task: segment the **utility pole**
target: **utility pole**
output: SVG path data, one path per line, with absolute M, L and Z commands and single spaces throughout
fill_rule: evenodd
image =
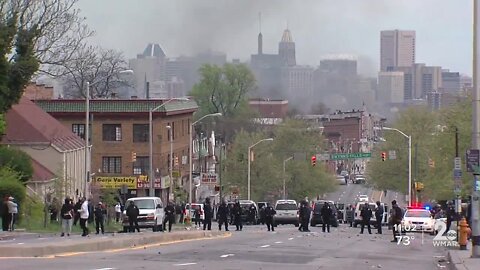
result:
M 474 84 L 472 105 L 473 109 L 472 114 L 472 149 L 480 149 L 480 80 L 480 60 L 479 62 L 480 54 L 480 33 L 480 29 L 478 25 L 478 21 L 480 16 L 480 5 L 479 0 L 474 0 L 474 28 L 473 39 L 474 43 L 473 54 L 473 84 Z M 472 258 L 480 258 L 480 222 L 479 218 L 480 206 L 479 201 L 480 193 L 480 180 L 478 180 L 479 174 L 474 174 L 473 188 L 471 204 L 472 234 Z

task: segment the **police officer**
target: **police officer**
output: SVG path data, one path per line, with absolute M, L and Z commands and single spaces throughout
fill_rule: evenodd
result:
M 249 208 L 249 220 L 251 224 L 256 225 L 256 222 L 257 210 L 254 204 L 252 203 Z
M 301 215 L 302 231 L 305 232 L 310 232 L 309 227 L 308 229 L 310 217 L 311 211 L 311 210 L 306 200 L 305 200 L 302 202 L 303 206 L 301 211 Z
M 222 201 L 222 202 L 218 209 L 217 214 L 217 218 L 219 225 L 218 224 L 220 232 L 221 230 L 222 224 L 226 225 L 225 226 L 225 231 L 229 231 L 228 226 L 228 217 L 230 213 L 230 210 L 225 201 Z
M 371 209 L 370 208 L 368 203 L 365 203 L 361 211 L 360 215 L 362 219 L 361 226 L 361 230 L 360 234 L 363 234 L 364 228 L 364 226 L 367 226 L 369 234 L 371 234 L 371 231 L 370 220 L 373 214 Z
M 241 217 L 243 210 L 239 202 L 236 202 L 233 208 L 234 222 L 236 226 L 236 231 L 241 231 L 243 228 L 242 220 Z
M 450 200 L 447 204 L 446 217 L 447 218 L 446 231 L 444 232 L 448 232 L 450 229 L 452 221 L 456 220 L 455 219 L 456 214 L 454 205 L 453 204 Z
M 327 228 L 327 230 L 328 234 L 330 231 L 330 222 L 332 218 L 333 214 L 333 212 L 331 208 L 328 203 L 329 202 L 325 202 L 321 210 L 322 223 L 322 231 L 325 232 Z
M 390 223 L 392 226 L 393 236 L 393 240 L 390 242 L 397 242 L 397 236 L 399 236 L 401 232 L 402 231 L 398 231 L 398 225 L 400 225 L 403 218 L 403 213 L 402 209 L 398 206 L 396 200 L 393 200 L 392 203 L 391 214 L 391 218 L 390 216 L 391 221 Z
M 141 232 L 140 231 L 137 218 L 138 218 L 139 214 L 139 208 L 135 205 L 133 199 L 129 204 L 126 210 L 126 215 L 128 216 L 129 224 L 129 232 L 135 232 L 135 229 L 139 232 Z M 134 227 L 135 224 L 135 228 Z
M 376 204 L 375 214 L 377 230 L 377 234 L 382 234 L 382 222 L 384 211 L 383 207 L 381 205 L 380 201 L 377 201 Z
M 348 205 L 350 206 L 347 206 L 346 211 L 346 222 L 351 226 L 349 227 L 353 227 L 354 215 L 354 209 L 352 205 Z
M 302 200 L 302 202 L 301 202 L 298 210 L 299 216 L 299 224 L 300 224 L 298 229 L 299 231 L 303 231 L 304 230 L 303 225 L 303 217 L 305 210 L 304 211 L 305 205 Z
M 100 234 L 99 233 L 101 229 L 101 233 L 104 234 L 104 218 L 106 214 L 106 211 L 103 206 L 102 202 L 99 202 L 97 206 L 95 207 L 94 212 L 96 228 L 96 234 Z
M 168 221 L 168 231 L 171 232 L 172 225 L 174 221 L 175 213 L 175 208 L 172 202 L 168 202 L 168 203 L 164 210 L 165 215 L 163 223 L 163 230 L 166 231 L 166 224 Z
M 203 230 L 206 230 L 208 227 L 208 230 L 211 230 L 211 226 L 213 214 L 213 209 L 211 205 L 210 198 L 206 198 L 204 205 L 204 211 L 205 217 L 204 219 Z
M 274 231 L 274 222 L 273 224 L 274 217 L 276 213 L 275 209 L 269 204 L 271 203 L 267 203 L 267 205 L 265 209 L 264 210 L 265 222 L 267 226 L 268 231 Z

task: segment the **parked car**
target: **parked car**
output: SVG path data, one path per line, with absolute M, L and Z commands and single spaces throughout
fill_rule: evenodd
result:
M 205 218 L 204 208 L 203 206 L 205 205 L 198 203 L 192 203 L 192 209 L 190 209 L 190 205 L 188 204 L 187 203 L 185 210 L 186 208 L 187 213 L 190 213 L 190 217 L 192 218 L 192 222 L 194 222 L 195 215 L 195 211 L 198 210 L 200 211 L 200 220 L 202 223 Z
M 326 201 L 332 209 L 333 216 L 329 222 L 332 227 L 338 227 L 339 224 L 338 219 L 338 211 L 333 201 L 319 200 L 314 202 L 313 207 L 312 215 L 310 223 L 311 226 L 315 226 L 318 224 L 323 224 L 323 221 L 321 215 L 321 209 L 323 206 Z
M 358 197 L 358 201 L 361 202 L 368 202 L 369 200 L 368 196 L 366 195 L 359 195 Z
M 360 224 L 361 224 L 362 220 L 360 216 L 361 211 L 365 206 L 365 202 L 358 202 L 355 209 L 354 216 L 354 220 L 353 224 L 355 228 L 356 227 Z M 388 208 L 385 203 L 381 203 L 381 207 L 383 207 L 384 211 L 382 219 L 382 225 L 384 225 L 388 223 L 388 217 L 389 215 Z M 375 214 L 376 204 L 374 203 L 368 203 L 369 207 L 372 211 L 372 216 L 370 222 L 375 228 L 376 226 L 376 219 Z
M 294 224 L 297 228 L 299 225 L 299 218 L 298 205 L 296 201 L 294 200 L 278 200 L 275 205 L 276 214 L 274 217 L 274 223 L 275 225 L 282 224 Z
M 336 178 L 336 182 L 337 180 L 338 184 L 342 185 L 346 185 L 348 180 L 345 180 L 345 176 L 337 175 Z
M 137 218 L 139 228 L 151 228 L 154 232 L 163 230 L 164 210 L 162 200 L 158 197 L 135 197 L 127 200 L 125 205 L 128 206 L 132 200 L 139 209 L 139 215 Z M 123 219 L 122 223 L 124 232 L 127 232 L 129 228 L 128 216 L 126 216 L 126 209 L 123 212 Z
M 353 178 L 353 183 L 356 184 L 364 184 L 366 183 L 366 179 L 364 175 L 355 175 L 354 180 Z

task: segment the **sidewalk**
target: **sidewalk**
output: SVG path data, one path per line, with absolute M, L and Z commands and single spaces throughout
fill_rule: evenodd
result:
M 125 233 L 111 233 L 103 235 L 89 235 L 89 237 L 82 237 L 77 235 L 70 237 L 56 237 L 44 238 L 39 241 L 33 241 L 22 243 L 15 242 L 7 243 L 0 243 L 0 257 L 42 257 L 62 254 L 108 250 L 131 248 L 179 241 L 186 240 L 192 240 L 231 236 L 225 232 L 196 230 L 190 231 L 185 230 L 183 231 L 177 231 L 169 233 L 157 232 Z M 10 237 L 18 237 L 19 233 L 14 236 L 11 232 Z
M 476 270 L 480 269 L 480 258 L 471 258 L 472 248 L 471 241 L 467 247 L 467 250 L 459 250 L 457 249 L 448 251 L 448 258 L 451 263 L 450 268 L 450 269 L 455 270 Z

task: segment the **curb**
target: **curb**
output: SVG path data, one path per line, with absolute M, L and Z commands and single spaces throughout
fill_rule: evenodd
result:
M 64 254 L 100 251 L 130 248 L 134 248 L 139 246 L 166 243 L 185 240 L 194 240 L 206 238 L 227 237 L 231 235 L 224 232 L 202 232 L 182 232 L 164 233 L 156 235 L 146 235 L 139 237 L 120 237 L 112 236 L 112 238 L 104 239 L 86 238 L 74 243 L 68 242 L 61 242 L 51 243 L 44 245 L 39 244 L 27 246 L 7 245 L 0 246 L 0 257 L 41 257 Z
M 448 253 L 447 257 L 450 263 L 449 265 L 449 269 L 452 270 L 468 270 L 464 264 L 463 260 L 457 254 L 458 251 L 454 250 L 449 250 Z

